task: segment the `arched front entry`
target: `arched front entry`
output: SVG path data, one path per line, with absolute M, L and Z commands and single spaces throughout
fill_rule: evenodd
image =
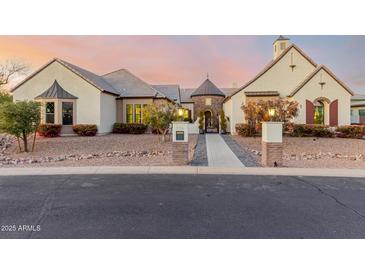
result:
M 319 97 L 312 102 L 306 99 L 306 124 L 318 124 L 334 126 L 338 126 L 338 100 L 331 101 L 327 98 L 323 97 Z
M 205 131 L 208 132 L 211 130 L 209 129 L 213 129 L 212 112 L 210 110 L 206 110 L 204 113 L 205 123 Z

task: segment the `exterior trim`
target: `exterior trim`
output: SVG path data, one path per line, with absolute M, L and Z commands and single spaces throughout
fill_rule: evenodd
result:
M 295 89 L 288 97 L 292 97 L 306 85 L 319 71 L 323 69 L 325 71 L 339 84 L 351 95 L 353 96 L 354 94 L 350 89 L 349 87 L 348 87 L 331 72 L 326 66 L 322 65 L 321 65 L 314 71 L 296 88 Z
M 317 67 L 317 65 L 307 54 L 294 44 L 292 44 L 287 48 L 275 59 L 265 66 L 263 70 L 260 72 L 252 79 L 244 85 L 227 97 L 224 101 L 225 102 L 233 96 L 257 80 L 264 74 L 268 71 L 277 63 L 293 48 L 299 52 L 305 59 L 315 67 Z

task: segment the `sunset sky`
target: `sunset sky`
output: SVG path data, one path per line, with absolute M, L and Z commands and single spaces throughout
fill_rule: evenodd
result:
M 149 83 L 154 84 L 179 84 L 183 87 L 197 87 L 205 78 L 209 72 L 209 78 L 221 87 L 231 87 L 234 82 L 239 86 L 244 84 L 267 64 L 272 58 L 272 43 L 278 35 L 274 36 L 0 36 L 0 61 L 13 58 L 20 59 L 29 64 L 33 71 L 38 68 L 54 57 L 58 57 L 96 73 L 103 74 L 121 68 L 126 68 Z M 356 93 L 365 93 L 365 36 L 287 36 L 302 49 L 316 62 L 327 66 Z

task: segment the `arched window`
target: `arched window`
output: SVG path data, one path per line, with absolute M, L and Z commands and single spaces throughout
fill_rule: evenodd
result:
M 314 106 L 314 123 L 317 124 L 324 124 L 324 103 L 321 101 L 317 101 Z

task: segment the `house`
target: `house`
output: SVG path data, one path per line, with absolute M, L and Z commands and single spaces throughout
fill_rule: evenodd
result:
M 242 123 L 245 119 L 241 106 L 251 101 L 275 99 L 279 97 L 297 101 L 299 104 L 299 111 L 298 115 L 293 122 L 304 124 L 324 124 L 332 126 L 350 124 L 350 104 L 353 93 L 349 88 L 324 65 L 318 65 L 306 54 L 297 46 L 289 43 L 289 39 L 281 36 L 273 42 L 273 59 L 254 78 L 238 89 L 232 94 L 226 97 L 223 103 L 223 108 L 229 120 L 229 126 L 231 133 L 235 134 L 235 124 Z
M 170 102 L 181 106 L 184 110 L 184 119 L 192 121 L 197 130 L 198 116 L 202 115 L 204 119 L 203 128 L 208 132 L 217 132 L 219 128 L 219 115 L 223 109 L 228 121 L 228 131 L 235 135 L 235 125 L 244 122 L 245 118 L 241 106 L 251 101 L 266 100 L 272 100 L 278 98 L 284 98 L 297 101 L 299 105 L 299 114 L 293 122 L 311 124 L 315 123 L 333 126 L 340 125 L 347 125 L 351 124 L 350 111 L 353 92 L 324 65 L 318 65 L 295 44 L 290 44 L 288 38 L 281 36 L 273 42 L 273 59 L 251 80 L 239 88 L 218 88 L 208 76 L 198 88 L 180 88 L 179 84 L 165 85 L 151 85 L 124 68 L 104 75 L 99 75 L 58 58 L 52 60 L 20 83 L 12 89 L 14 100 L 36 100 L 42 102 L 42 122 L 62 124 L 62 134 L 72 134 L 72 124 L 96 124 L 100 134 L 111 132 L 114 122 L 133 123 L 143 123 L 143 110 L 145 105 L 163 101 Z
M 52 60 L 17 85 L 12 90 L 14 100 L 36 100 L 42 103 L 41 112 L 42 112 L 41 119 L 42 123 L 48 123 L 63 124 L 61 135 L 73 134 L 72 125 L 77 124 L 97 124 L 99 134 L 103 134 L 111 132 L 114 122 L 135 123 L 142 123 L 143 107 L 147 104 L 160 101 L 167 101 L 176 103 L 180 103 L 180 89 L 178 85 L 150 85 L 127 70 L 123 69 L 119 70 L 100 76 L 63 60 L 57 58 Z
M 351 98 L 351 124 L 360 124 L 365 125 L 365 95 L 357 94 Z

